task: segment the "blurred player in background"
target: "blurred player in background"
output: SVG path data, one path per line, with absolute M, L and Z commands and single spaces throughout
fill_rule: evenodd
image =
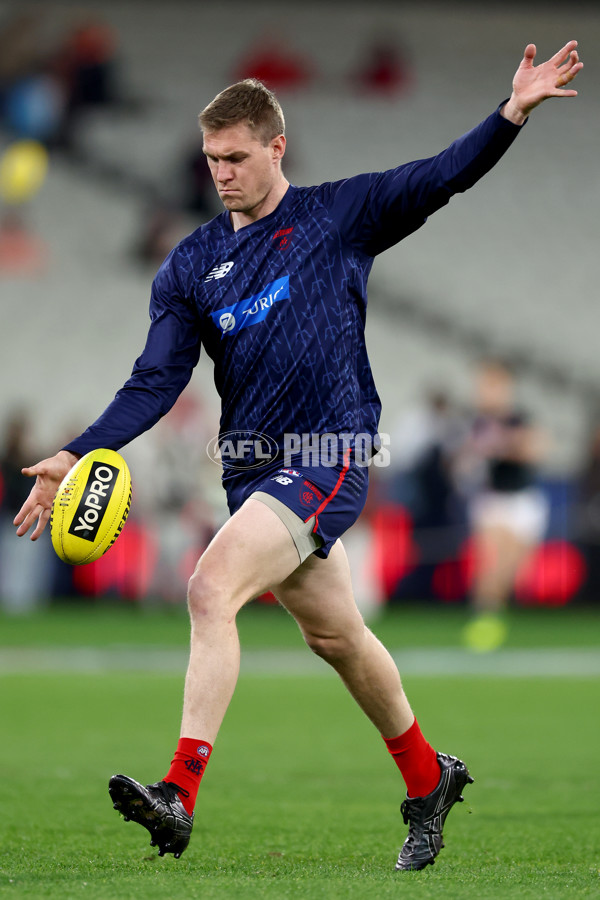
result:
M 483 122 L 434 158 L 305 189 L 288 184 L 281 167 L 286 145 L 283 115 L 275 96 L 259 82 L 248 80 L 225 89 L 199 116 L 209 168 L 226 211 L 182 241 L 166 259 L 153 282 L 149 339 L 128 382 L 94 424 L 55 456 L 24 470 L 37 481 L 15 522 L 21 536 L 35 523 L 33 540 L 42 533 L 59 483 L 80 455 L 98 447 L 120 448 L 156 423 L 186 386 L 203 346 L 215 364 L 215 382 L 222 401 L 221 431 L 246 436 L 247 455 L 223 465 L 223 481 L 232 515 L 203 554 L 190 581 L 188 596 L 192 633 L 180 739 L 170 768 L 162 780 L 146 787 L 124 774 L 113 776 L 108 787 L 116 809 L 147 828 L 160 851 L 180 856 L 189 843 L 197 791 L 238 677 L 240 651 L 235 615 L 246 602 L 270 588 L 297 622 L 309 647 L 333 666 L 354 698 L 379 731 L 403 776 L 408 794 L 401 808 L 409 833 L 396 864 L 398 870 L 423 869 L 440 853 L 444 820 L 471 776 L 462 760 L 435 751 L 423 736 L 405 694 L 393 659 L 364 623 L 354 602 L 347 558 L 339 537 L 357 519 L 366 499 L 369 455 L 363 448 L 376 449 L 380 405 L 365 349 L 366 283 L 375 256 L 417 229 L 454 194 L 468 189 L 494 165 L 513 142 L 532 109 L 547 98 L 575 96 L 576 91 L 563 89 L 582 68 L 573 40 L 548 61 L 534 67 L 535 45 L 528 45 L 513 82 L 513 95 Z M 319 448 L 323 436 L 334 440 L 334 461 L 309 454 L 307 444 L 288 440 L 301 435 Z M 275 448 L 272 458 L 263 458 L 248 433 L 266 434 Z M 340 747 L 340 753 L 356 753 L 356 747 Z
M 477 651 L 493 650 L 505 641 L 508 627 L 502 615 L 511 597 L 519 569 L 544 536 L 548 520 L 548 502 L 542 491 L 536 486 L 537 466 L 542 461 L 547 445 L 546 436 L 515 403 L 515 385 L 512 373 L 505 364 L 497 360 L 488 360 L 479 367 L 476 379 L 475 405 L 469 436 L 459 455 L 461 475 L 469 483 L 471 524 L 475 553 L 475 572 L 471 600 L 474 618 L 465 628 L 464 639 L 468 646 Z
M 33 453 L 40 453 L 33 440 L 33 418 L 25 409 L 17 408 L 0 425 L 0 608 L 12 613 L 26 613 L 36 608 L 49 591 L 54 560 L 50 547 L 14 546 L 13 518 L 27 498 L 30 488 L 28 480 L 22 473 L 22 469 Z M 31 554 L 32 548 L 39 552 Z
M 591 417 L 592 425 L 579 478 L 578 495 L 577 536 L 586 561 L 587 573 L 584 596 L 596 604 L 600 597 L 600 415 L 597 408 Z

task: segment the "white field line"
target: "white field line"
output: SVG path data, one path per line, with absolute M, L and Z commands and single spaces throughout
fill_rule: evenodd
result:
M 397 649 L 392 653 L 403 675 L 429 676 L 550 677 L 600 677 L 600 648 L 557 648 L 503 649 L 484 654 L 473 653 L 460 647 Z M 157 647 L 119 646 L 115 647 L 74 647 L 0 648 L 0 675 L 73 672 L 83 673 L 134 672 L 184 675 L 187 665 L 187 650 Z M 242 652 L 242 675 L 294 675 L 323 676 L 331 671 L 327 665 L 304 649 L 248 649 Z

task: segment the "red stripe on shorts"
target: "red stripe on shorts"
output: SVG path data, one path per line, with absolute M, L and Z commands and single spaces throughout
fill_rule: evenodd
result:
M 314 516 L 315 522 L 313 529 L 313 533 L 315 532 L 318 526 L 318 516 L 326 507 L 335 496 L 339 490 L 344 480 L 350 465 L 351 448 L 347 448 L 344 454 L 343 466 L 335 486 L 331 493 L 325 498 L 315 512 L 308 516 L 304 521 L 307 522 Z

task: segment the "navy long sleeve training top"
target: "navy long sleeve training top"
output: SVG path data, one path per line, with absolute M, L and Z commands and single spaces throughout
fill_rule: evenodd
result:
M 81 455 L 100 446 L 117 450 L 152 426 L 170 409 L 190 379 L 203 347 L 214 363 L 214 380 L 222 403 L 221 432 L 261 432 L 280 446 L 285 433 L 310 434 L 347 433 L 376 435 L 381 405 L 372 377 L 364 336 L 367 301 L 367 281 L 375 256 L 421 227 L 429 215 L 448 203 L 453 194 L 467 190 L 496 164 L 520 131 L 497 111 L 434 157 L 404 164 L 392 169 L 310 187 L 290 186 L 274 212 L 234 232 L 228 212 L 222 213 L 181 241 L 168 256 L 153 281 L 150 306 L 150 325 L 146 346 L 134 365 L 132 375 L 98 419 L 65 448 Z

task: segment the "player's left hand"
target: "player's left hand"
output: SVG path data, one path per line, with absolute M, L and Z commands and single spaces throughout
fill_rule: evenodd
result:
M 535 67 L 536 46 L 529 43 L 525 49 L 524 56 L 513 79 L 513 91 L 510 99 L 502 110 L 503 115 L 516 124 L 522 124 L 533 109 L 545 100 L 552 97 L 575 97 L 578 91 L 565 88 L 576 76 L 583 67 L 577 52 L 577 41 L 573 40 L 569 42 L 547 61 Z

